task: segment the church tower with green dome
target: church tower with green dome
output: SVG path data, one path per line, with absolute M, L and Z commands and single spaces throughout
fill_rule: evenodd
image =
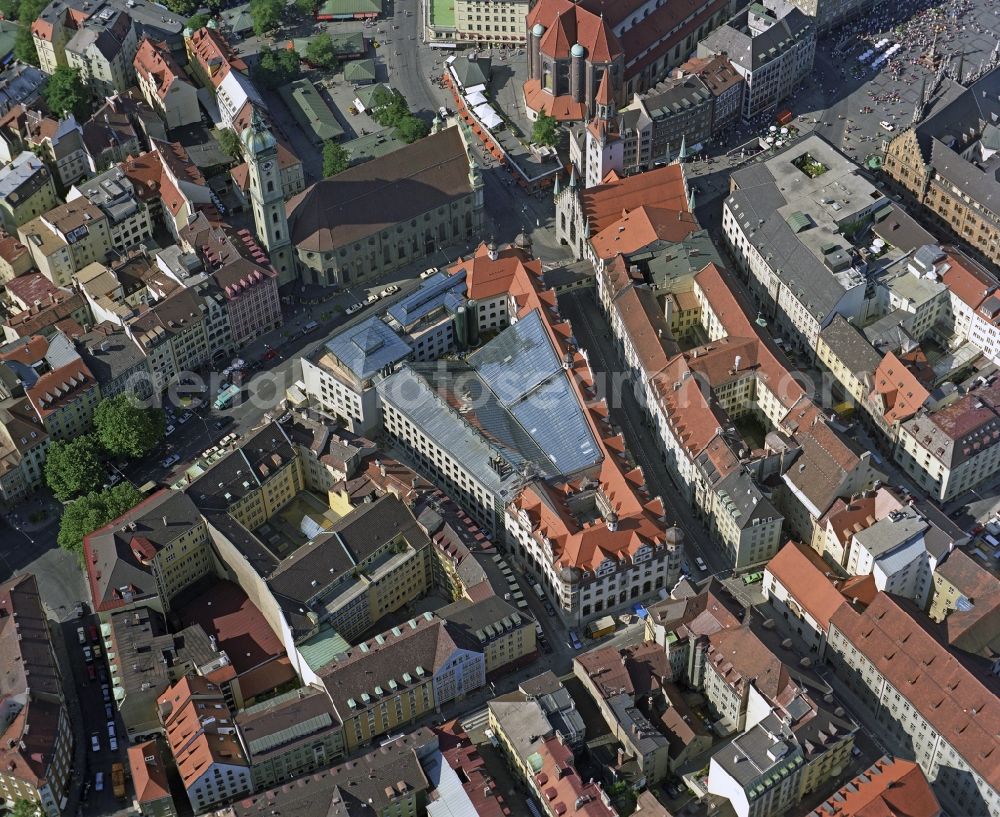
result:
M 277 142 L 258 111 L 254 110 L 251 122 L 244 130 L 240 136 L 248 168 L 249 193 L 257 235 L 267 251 L 273 267 L 278 274 L 279 287 L 294 282 L 296 274 L 277 155 Z

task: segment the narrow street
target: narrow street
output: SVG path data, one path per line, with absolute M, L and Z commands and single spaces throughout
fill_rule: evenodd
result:
M 694 556 L 701 556 L 714 574 L 728 573 L 731 569 L 724 554 L 712 544 L 707 531 L 677 490 L 664 464 L 659 443 L 649 427 L 645 412 L 631 388 L 624 388 L 619 395 L 607 395 L 612 419 L 623 435 L 631 454 L 642 468 L 652 494 L 662 496 L 668 515 L 685 533 L 686 562 L 692 575 L 702 579 L 702 574 L 694 566 Z M 604 375 L 605 383 L 616 383 L 615 373 L 624 372 L 624 364 L 619 360 L 605 320 L 592 290 L 573 290 L 559 297 L 562 316 L 571 321 L 576 339 L 588 352 L 590 365 L 596 374 Z

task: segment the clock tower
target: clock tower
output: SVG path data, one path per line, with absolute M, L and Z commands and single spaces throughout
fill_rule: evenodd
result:
M 248 168 L 249 191 L 257 235 L 268 253 L 272 266 L 278 274 L 278 285 L 283 286 L 294 281 L 297 277 L 287 221 L 281 177 L 277 157 L 277 142 L 258 111 L 254 109 L 251 122 L 240 135 Z

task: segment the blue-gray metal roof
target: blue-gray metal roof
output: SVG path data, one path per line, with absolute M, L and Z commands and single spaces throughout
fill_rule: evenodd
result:
M 573 392 L 565 373 L 560 370 L 557 375 L 545 381 L 524 398 L 510 407 L 513 416 L 545 453 L 560 474 L 571 474 L 596 463 L 600 458 L 600 453 L 583 411 Z
M 402 326 L 408 326 L 441 306 L 456 308 L 460 301 L 455 300 L 456 295 L 464 296 L 466 289 L 466 273 L 462 271 L 454 275 L 439 272 L 428 278 L 411 294 L 401 299 L 388 309 L 388 314 Z
M 378 386 L 381 398 L 402 410 L 423 433 L 445 446 L 451 455 L 482 483 L 497 493 L 520 473 L 549 478 L 575 473 L 600 461 L 601 453 L 584 412 L 538 313 L 534 311 L 511 326 L 462 362 L 452 361 L 407 365 Z M 509 463 L 510 474 L 499 475 L 489 462 L 498 453 Z
M 533 312 L 513 324 L 488 343 L 468 357 L 468 361 L 506 406 L 522 398 L 529 392 L 555 373 L 561 371 L 561 363 L 551 343 L 537 311 Z
M 411 347 L 377 316 L 372 317 L 330 338 L 325 345 L 326 349 L 358 378 L 364 380 L 405 359 L 412 352 Z
M 600 452 L 583 410 L 572 389 L 557 353 L 537 311 L 533 311 L 509 327 L 467 359 L 503 405 L 540 450 L 544 451 L 549 463 L 542 471 L 560 474 L 570 474 L 594 464 L 600 459 Z
M 488 438 L 472 423 L 473 419 L 459 413 L 429 381 L 435 367 L 422 364 L 408 364 L 378 384 L 377 389 L 383 403 L 394 406 L 405 414 L 410 423 L 431 439 L 438 441 L 463 468 L 495 495 L 500 495 L 509 490 L 510 494 L 507 499 L 513 498 L 513 488 L 519 480 L 519 462 L 510 462 L 511 470 L 503 475 L 491 467 L 490 460 L 498 450 L 506 457 L 513 458 L 517 453 L 506 447 L 497 445 L 497 437 Z

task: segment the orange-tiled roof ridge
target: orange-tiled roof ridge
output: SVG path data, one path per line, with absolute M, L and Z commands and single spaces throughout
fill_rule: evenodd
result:
M 679 209 L 646 205 L 641 205 L 631 210 L 624 210 L 618 220 L 612 222 L 592 236 L 591 245 L 598 258 L 609 259 L 622 254 L 629 255 L 657 241 L 678 242 L 700 229 L 699 223 L 684 203 L 684 207 Z
M 167 739 L 185 788 L 190 787 L 206 770 L 210 765 L 217 762 L 229 765 L 248 765 L 233 723 L 231 714 L 219 687 L 200 676 L 186 675 L 163 693 L 157 700 Z
M 594 236 L 622 217 L 623 212 L 629 212 L 640 207 L 653 207 L 675 211 L 685 211 L 689 208 L 682 164 L 666 166 L 624 178 L 609 174 L 603 183 L 579 192 L 584 215 Z
M 540 43 L 541 52 L 560 59 L 569 58 L 572 46 L 578 43 L 586 49 L 585 58 L 593 63 L 609 63 L 624 51 L 613 31 L 612 25 L 600 14 L 588 9 L 583 5 L 563 0 L 540 0 L 528 14 L 527 25 L 529 30 L 539 22 L 547 28 Z
M 610 72 L 606 70 L 602 76 L 595 98 L 596 103 L 601 105 L 610 106 L 613 102 L 609 78 Z
M 32 387 L 25 391 L 39 417 L 44 417 L 78 399 L 81 389 L 96 388 L 96 381 L 86 364 L 80 359 L 48 372 L 40 377 Z
M 535 774 L 536 785 L 545 799 L 547 812 L 562 817 L 571 809 L 575 815 L 582 817 L 616 817 L 617 813 L 608 803 L 600 787 L 592 781 L 586 782 L 580 776 L 573 763 L 573 751 L 562 741 L 561 736 L 554 736 L 546 739 L 538 749 L 542 769 Z
M 533 79 L 528 79 L 523 86 L 526 107 L 543 112 L 561 122 L 583 120 L 587 115 L 586 102 L 577 102 L 568 94 L 555 96 L 543 89 L 539 80 Z
M 141 803 L 147 803 L 170 797 L 166 766 L 164 764 L 159 742 L 155 739 L 131 746 L 127 749 L 129 766 L 137 800 Z
M 848 606 L 841 607 L 830 622 L 920 714 L 963 758 L 973 772 L 995 789 L 1000 787 L 1000 687 L 987 661 L 950 650 L 942 637 L 942 629 L 908 601 L 878 592 L 866 610 L 859 614 Z
M 912 761 L 884 756 L 841 788 L 823 804 L 809 813 L 808 817 L 940 817 L 942 810 L 936 796 L 919 766 Z
M 510 246 L 500 249 L 496 260 L 490 260 L 488 242 L 481 242 L 471 257 L 458 259 L 448 270 L 450 275 L 465 271 L 468 298 L 475 300 L 494 298 L 510 291 L 514 278 L 518 275 L 520 266 L 526 267 L 537 275 L 541 275 L 541 262 L 532 258 L 520 248 Z
M 248 71 L 248 67 L 244 60 L 235 53 L 222 34 L 214 29 L 204 27 L 192 33 L 188 41 L 196 60 L 216 88 L 228 74 L 230 70 L 236 70 L 244 74 Z
M 768 563 L 766 568 L 797 602 L 820 625 L 826 630 L 833 615 L 846 601 L 833 584 L 829 568 L 818 554 L 808 546 L 794 541 L 789 541 Z
M 884 357 L 872 376 L 873 382 L 869 399 L 880 407 L 887 422 L 893 424 L 907 420 L 915 415 L 929 396 L 929 392 L 903 362 L 894 353 L 889 352 Z
M 1000 283 L 992 273 L 953 247 L 945 247 L 945 252 L 948 266 L 941 276 L 942 283 L 957 297 L 973 310 L 977 310 L 986 298 L 1000 288 Z
M 170 51 L 165 44 L 155 42 L 148 37 L 144 37 L 137 51 L 133 62 L 137 72 L 144 72 L 152 77 L 155 82 L 158 96 L 162 99 L 166 97 L 174 81 L 187 79 L 186 75 L 174 59 Z

